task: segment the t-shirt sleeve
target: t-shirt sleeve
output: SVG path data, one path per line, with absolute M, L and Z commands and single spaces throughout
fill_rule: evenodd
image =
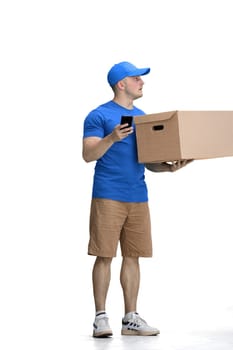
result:
M 102 115 L 97 111 L 93 111 L 88 114 L 84 121 L 83 134 L 83 136 L 84 138 L 94 136 L 102 138 L 104 137 L 104 121 Z

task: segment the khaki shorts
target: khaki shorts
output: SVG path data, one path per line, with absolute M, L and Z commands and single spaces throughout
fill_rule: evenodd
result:
M 129 257 L 152 257 L 151 223 L 148 202 L 133 203 L 123 202 L 105 199 L 92 199 L 90 215 L 90 238 L 88 246 L 88 254 L 103 257 L 116 257 L 118 244 L 120 242 L 122 256 Z

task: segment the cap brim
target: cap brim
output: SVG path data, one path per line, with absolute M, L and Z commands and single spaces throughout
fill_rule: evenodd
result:
M 142 76 L 148 74 L 150 72 L 150 68 L 139 68 L 141 69 L 137 69 L 129 74 L 127 75 L 130 76 Z

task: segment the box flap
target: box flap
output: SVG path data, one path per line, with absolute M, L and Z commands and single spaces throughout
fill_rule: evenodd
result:
M 171 119 L 178 111 L 170 111 L 166 112 L 150 114 L 147 114 L 142 116 L 138 116 L 134 117 L 134 120 L 135 124 L 149 123 L 152 122 L 158 122 Z

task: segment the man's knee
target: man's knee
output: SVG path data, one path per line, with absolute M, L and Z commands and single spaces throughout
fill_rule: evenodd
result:
M 96 263 L 99 264 L 101 264 L 106 265 L 106 266 L 111 264 L 112 260 L 112 258 L 108 257 L 97 257 L 96 259 Z

